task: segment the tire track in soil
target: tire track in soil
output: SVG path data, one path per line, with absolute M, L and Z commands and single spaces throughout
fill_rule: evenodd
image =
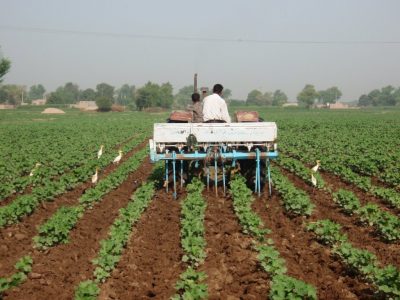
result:
M 178 279 L 180 274 L 185 270 L 185 265 L 181 260 L 183 253 L 180 242 L 180 212 L 181 210 L 180 201 L 172 198 L 172 193 L 167 193 L 163 190 L 159 190 L 148 208 L 135 227 L 128 245 L 111 277 L 102 285 L 99 299 L 169 299 L 175 292 L 174 286 Z M 181 195 L 178 199 L 182 199 Z
M 400 209 L 394 207 L 390 207 L 390 204 L 385 203 L 384 200 L 374 196 L 369 193 L 364 191 L 352 184 L 344 182 L 340 177 L 325 171 L 321 171 L 320 173 L 326 183 L 328 184 L 336 191 L 341 188 L 352 191 L 359 199 L 363 205 L 370 203 L 376 204 L 383 210 L 391 213 L 395 215 L 400 216 Z
M 124 182 L 116 189 L 107 194 L 100 203 L 98 203 L 91 209 L 86 210 L 85 214 L 78 222 L 75 228 L 71 231 L 69 243 L 51 248 L 47 251 L 43 252 L 36 250 L 32 251 L 32 257 L 34 262 L 32 272 L 29 276 L 29 279 L 18 287 L 11 290 L 5 293 L 5 299 L 72 299 L 74 294 L 74 290 L 81 280 L 92 277 L 94 267 L 91 261 L 96 257 L 100 247 L 100 241 L 108 236 L 109 228 L 119 214 L 119 209 L 126 206 L 130 200 L 131 195 L 141 183 L 144 180 L 151 174 L 152 168 L 150 162 L 147 158 L 136 171 L 132 172 Z
M 263 271 L 259 265 L 256 257 L 256 253 L 252 248 L 252 238 L 242 233 L 238 220 L 234 212 L 232 200 L 224 197 L 225 196 L 216 197 L 213 192 L 205 192 L 204 195 L 207 200 L 207 206 L 205 218 L 205 236 L 207 244 L 206 249 L 207 256 L 204 263 L 199 267 L 199 271 L 204 271 L 207 275 L 207 279 L 209 299 L 266 299 L 269 289 L 269 277 L 267 273 Z
M 373 295 L 373 292 L 368 285 L 355 278 L 350 277 L 346 272 L 346 268 L 338 261 L 332 258 L 329 247 L 321 245 L 315 240 L 313 235 L 303 229 L 305 218 L 299 217 L 290 219 L 286 216 L 279 196 L 274 194 L 270 199 L 266 195 L 258 198 L 254 201 L 253 206 L 254 211 L 260 216 L 267 228 L 271 229 L 272 233 L 268 236 L 272 238 L 277 249 L 285 260 L 289 275 L 302 280 L 315 286 L 317 290 L 318 299 L 367 299 Z
M 375 254 L 380 262 L 384 265 L 392 264 L 399 268 L 400 266 L 400 243 L 386 243 L 380 240 L 379 236 L 375 233 L 375 229 L 371 226 L 364 226 L 360 224 L 356 216 L 348 216 L 341 212 L 341 210 L 333 200 L 331 195 L 327 192 L 315 189 L 307 184 L 301 179 L 295 175 L 281 168 L 281 172 L 299 189 L 305 191 L 309 196 L 315 207 L 314 211 L 309 221 L 315 221 L 323 219 L 329 219 L 341 225 L 342 227 L 342 231 L 348 235 L 349 240 L 355 247 L 365 249 Z
M 63 194 L 57 197 L 51 202 L 42 202 L 33 213 L 32 215 L 24 217 L 20 222 L 5 228 L 0 229 L 0 238 L 1 242 L 0 247 L 0 276 L 7 276 L 15 272 L 14 265 L 20 257 L 22 257 L 25 253 L 33 251 L 32 243 L 32 239 L 37 233 L 37 226 L 41 225 L 47 220 L 62 206 L 66 205 L 68 206 L 77 204 L 80 197 L 85 191 L 93 186 L 90 179 L 74 189 Z M 117 168 L 120 164 L 124 162 L 141 149 L 147 146 L 147 139 L 125 155 L 124 155 L 118 165 L 110 164 L 99 175 L 99 180 L 106 177 Z M 150 164 L 145 159 L 146 165 Z M 141 181 L 140 176 L 137 180 Z
M 31 194 L 33 187 L 32 185 L 28 185 L 24 190 L 18 193 L 17 192 L 10 195 L 6 197 L 2 200 L 0 198 L 0 207 L 5 206 L 9 204 L 17 198 L 21 196 Z M 112 147 L 113 150 L 116 150 L 129 142 L 136 137 L 136 135 L 130 137 L 124 141 Z M 69 173 L 72 171 L 72 167 L 64 170 L 65 171 L 63 174 Z M 61 175 L 58 175 L 58 176 L 50 178 L 53 181 L 57 181 Z M 83 166 L 83 164 L 80 165 L 75 168 Z M 148 139 L 147 137 L 146 142 Z M 112 165 L 112 163 L 109 164 Z M 44 185 L 39 185 L 42 186 Z

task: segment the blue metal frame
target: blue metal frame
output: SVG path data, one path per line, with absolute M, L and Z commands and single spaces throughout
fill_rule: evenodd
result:
M 214 184 L 216 195 L 217 193 L 218 169 L 218 158 L 221 158 L 223 161 L 228 160 L 232 160 L 232 166 L 235 166 L 237 160 L 252 159 L 256 159 L 255 182 L 254 192 L 260 195 L 261 193 L 261 158 L 266 158 L 267 175 L 269 191 L 269 195 L 271 195 L 271 182 L 270 163 L 270 159 L 274 159 L 278 157 L 278 151 L 268 152 L 261 152 L 257 147 L 254 152 L 243 152 L 239 151 L 225 152 L 226 149 L 221 147 L 219 152 L 214 154 Z M 180 159 L 181 165 L 180 173 L 181 175 L 181 188 L 183 185 L 183 165 L 185 160 L 195 160 L 197 166 L 199 160 L 202 160 L 209 156 L 209 152 L 205 153 L 200 153 L 196 151 L 193 153 L 185 153 L 182 151 L 178 154 L 174 151 L 171 153 L 166 153 L 158 154 L 154 151 L 150 151 L 150 158 L 153 163 L 161 160 L 165 160 L 165 170 L 166 190 L 168 193 L 169 178 L 168 174 L 169 170 L 169 162 L 172 161 L 173 179 L 173 195 L 175 199 L 177 197 L 176 180 L 176 161 Z M 224 164 L 222 164 L 224 195 L 226 191 L 225 171 Z M 206 169 L 207 183 L 207 189 L 209 189 L 210 179 L 210 171 L 208 165 Z

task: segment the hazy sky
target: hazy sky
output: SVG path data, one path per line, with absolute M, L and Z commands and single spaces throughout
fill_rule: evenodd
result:
M 199 86 L 210 86 L 218 82 L 231 89 L 235 98 L 245 99 L 250 90 L 259 89 L 264 92 L 282 89 L 293 100 L 306 83 L 314 84 L 318 90 L 337 85 L 343 92 L 345 100 L 356 99 L 362 94 L 389 84 L 400 87 L 400 0 L 282 0 L 278 1 L 208 0 L 195 1 L 173 0 L 165 1 L 79 0 L 0 0 L 0 53 L 12 60 L 12 67 L 4 82 L 29 85 L 41 83 L 50 91 L 69 81 L 77 83 L 83 88 L 94 87 L 97 83 L 106 82 L 118 87 L 124 83 L 141 86 L 149 80 L 157 83 L 170 82 L 174 87 L 174 92 L 186 85 L 192 84 L 194 72 L 199 73 Z

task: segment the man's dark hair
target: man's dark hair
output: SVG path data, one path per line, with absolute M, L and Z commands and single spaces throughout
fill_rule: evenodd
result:
M 213 88 L 213 93 L 221 94 L 223 90 L 223 86 L 220 84 L 215 84 Z
M 193 102 L 201 101 L 200 100 L 200 94 L 196 92 L 194 93 L 193 93 L 191 97 Z

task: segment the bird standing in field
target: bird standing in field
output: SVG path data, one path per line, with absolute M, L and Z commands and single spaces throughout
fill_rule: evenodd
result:
M 311 182 L 314 187 L 318 186 L 317 185 L 317 181 L 312 172 L 311 174 Z
M 91 180 L 93 184 L 97 183 L 98 177 L 98 167 L 96 167 L 96 169 L 95 173 L 92 177 L 92 180 Z
M 101 155 L 102 157 L 104 145 L 101 145 L 99 150 L 97 154 L 97 158 L 100 159 Z
M 117 163 L 118 164 L 122 157 L 122 152 L 123 154 L 122 150 L 120 150 L 118 151 L 119 155 L 114 159 L 113 163 Z
M 317 163 L 312 169 L 313 172 L 317 172 L 320 166 L 320 160 L 316 160 L 316 164 Z
M 41 163 L 36 163 L 35 166 L 31 171 L 29 175 L 31 178 L 33 176 L 35 171 L 39 168 L 40 165 L 41 167 Z

